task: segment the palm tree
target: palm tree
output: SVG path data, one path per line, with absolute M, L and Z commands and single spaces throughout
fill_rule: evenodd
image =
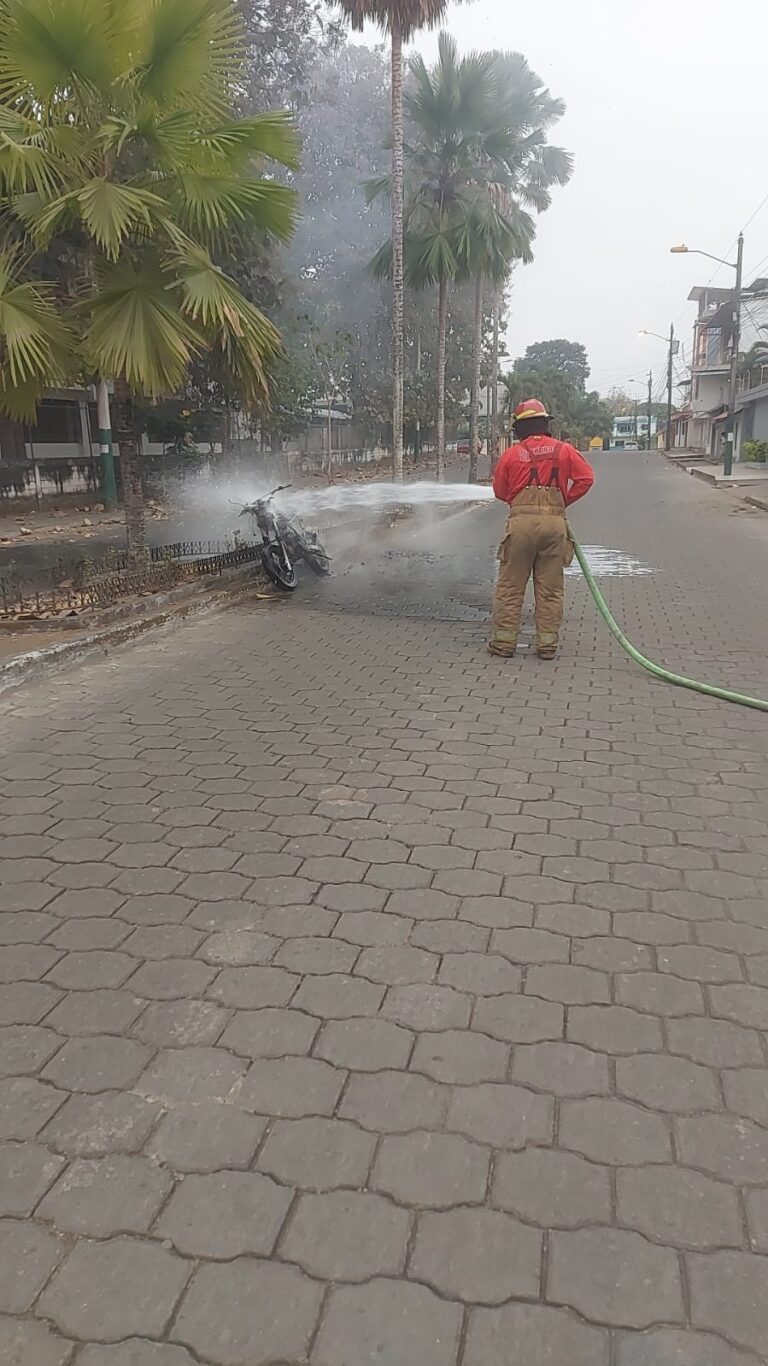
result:
M 533 234 L 531 221 L 523 212 L 523 206 L 541 214 L 551 205 L 551 186 L 567 184 L 572 172 L 572 158 L 563 149 L 546 144 L 547 131 L 563 116 L 565 105 L 551 94 L 520 53 L 494 53 L 493 72 L 495 95 L 481 145 L 487 179 L 485 193 L 492 207 L 517 229 L 518 241 L 510 234 L 505 245 L 500 238 L 492 242 L 493 220 L 486 216 L 479 249 L 471 269 L 475 279 L 476 300 L 473 381 L 470 403 L 470 483 L 476 478 L 482 323 L 483 282 L 488 277 L 494 284 L 494 333 L 492 367 L 492 405 L 494 425 L 489 444 L 492 464 L 498 456 L 498 375 L 500 298 L 515 260 L 528 261 Z
M 436 26 L 447 10 L 448 0 L 339 0 L 342 11 L 350 18 L 353 28 L 361 30 L 367 22 L 374 22 L 390 35 L 391 46 L 392 96 L 392 172 L 390 187 L 392 212 L 393 356 L 393 476 L 396 481 L 403 479 L 404 287 L 404 127 L 403 104 L 403 46 L 419 29 Z
M 296 167 L 296 138 L 286 114 L 234 118 L 241 50 L 236 11 L 230 0 L 159 0 L 124 7 L 111 0 L 2 0 L 0 7 L 0 198 L 17 245 L 0 247 L 0 406 L 13 417 L 30 419 L 43 388 L 85 375 L 114 379 L 129 553 L 136 561 L 147 555 L 136 427 L 132 415 L 134 393 L 157 395 L 178 390 L 190 362 L 204 353 L 238 384 L 246 399 L 264 398 L 281 339 L 272 325 L 218 266 L 212 253 L 246 233 L 288 239 L 294 220 L 294 193 L 256 169 L 266 160 Z M 35 277 L 36 261 L 60 238 L 74 244 L 83 275 L 71 298 Z
M 439 57 L 431 71 L 418 55 L 411 62 L 412 83 L 404 101 L 409 123 L 409 138 L 406 147 L 406 183 L 404 253 L 405 280 L 415 289 L 438 286 L 437 478 L 443 477 L 445 450 L 445 377 L 449 290 L 452 282 L 469 276 L 470 242 L 483 234 L 472 226 L 477 216 L 477 190 L 486 180 L 483 140 L 487 129 L 492 126 L 491 112 L 495 94 L 492 54 L 475 54 L 459 59 L 456 43 L 444 32 L 439 38 Z M 388 243 L 373 262 L 374 273 L 383 274 L 392 267 L 392 243 Z M 373 197 L 391 186 L 386 176 L 369 184 L 369 196 Z M 495 228 L 508 234 L 516 230 L 501 212 L 495 214 Z

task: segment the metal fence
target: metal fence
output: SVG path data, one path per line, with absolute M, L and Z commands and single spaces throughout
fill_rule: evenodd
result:
M 42 620 L 76 616 L 83 611 L 114 606 L 127 599 L 170 590 L 184 583 L 206 576 L 220 576 L 224 571 L 256 561 L 259 557 L 259 546 L 251 543 L 230 544 L 210 541 L 190 541 L 152 548 L 148 564 L 141 566 L 129 565 L 125 552 L 111 552 L 99 561 L 82 559 L 74 566 L 66 566 L 61 562 L 31 580 L 10 569 L 0 575 L 0 621 Z

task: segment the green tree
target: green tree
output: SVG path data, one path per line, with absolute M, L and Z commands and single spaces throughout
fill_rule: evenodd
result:
M 584 390 L 590 371 L 585 347 L 581 344 L 562 339 L 555 339 L 529 345 L 521 362 L 522 368 L 558 370 L 572 379 L 577 387 Z
M 551 187 L 568 183 L 572 170 L 572 157 L 561 148 L 548 144 L 546 135 L 566 110 L 562 101 L 554 98 L 521 54 L 512 52 L 493 53 L 492 81 L 486 126 L 480 148 L 485 180 L 476 198 L 474 228 L 471 237 L 474 249 L 469 269 L 475 283 L 475 325 L 473 375 L 470 408 L 470 482 L 476 479 L 481 356 L 483 347 L 482 322 L 484 282 L 492 284 L 496 314 L 494 329 L 494 354 L 492 362 L 492 410 L 498 411 L 498 312 L 501 292 L 508 281 L 514 261 L 530 261 L 534 229 L 525 208 L 541 213 L 551 205 Z M 497 441 L 495 431 L 490 440 L 495 457 Z
M 403 101 L 403 46 L 419 29 L 435 26 L 446 12 L 448 0 L 338 0 L 342 11 L 350 18 L 353 28 L 362 29 L 366 22 L 373 21 L 390 35 L 391 47 L 392 139 L 392 172 L 390 186 L 392 213 L 392 275 L 393 297 L 392 307 L 393 399 L 393 473 L 395 481 L 403 478 L 404 326 L 405 253 L 404 232 L 404 124 Z
M 250 400 L 264 397 L 281 342 L 275 328 L 216 263 L 211 251 L 242 233 L 288 239 L 294 220 L 294 192 L 258 170 L 265 161 L 297 166 L 296 138 L 286 114 L 235 118 L 233 110 L 242 68 L 241 36 L 231 0 L 161 0 L 123 8 L 109 0 L 5 0 L 0 8 L 0 192 L 5 212 L 25 234 L 24 253 L 5 248 L 0 255 L 0 405 L 14 417 L 30 416 L 43 387 L 63 382 L 74 372 L 114 378 L 129 552 L 135 560 L 147 555 L 133 396 L 170 394 L 180 387 L 190 362 L 207 351 Z M 76 237 L 83 269 L 80 290 L 68 313 L 53 287 L 28 279 L 27 261 L 63 229 Z

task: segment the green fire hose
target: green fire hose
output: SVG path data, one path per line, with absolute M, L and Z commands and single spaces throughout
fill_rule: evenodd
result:
M 598 586 L 582 549 L 569 527 L 569 536 L 573 544 L 576 558 L 599 611 L 612 634 L 627 654 L 644 669 L 669 683 L 724 700 L 768 712 L 768 701 L 697 681 L 667 670 L 646 658 L 631 643 L 623 632 L 613 616 Z

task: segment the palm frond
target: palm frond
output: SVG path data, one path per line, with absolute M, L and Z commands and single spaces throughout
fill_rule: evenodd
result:
M 114 8 L 103 0 L 4 0 L 0 13 L 0 97 L 9 103 L 21 96 L 33 107 L 50 107 L 65 94 L 80 103 L 92 101 L 96 93 L 105 94 L 118 74 L 116 63 L 118 24 Z
M 268 392 L 268 372 L 270 364 L 281 349 L 279 333 L 264 315 L 242 294 L 233 281 L 217 268 L 203 248 L 193 247 L 184 252 L 178 253 L 168 267 L 181 294 L 183 314 L 203 331 L 214 355 L 223 358 L 232 373 L 237 375 L 246 397 L 264 399 Z
M 236 163 L 253 156 L 272 160 L 294 171 L 299 168 L 299 146 L 295 123 L 288 112 L 279 111 L 251 116 L 204 131 L 197 139 L 197 146 L 214 157 L 230 163 Z
M 244 222 L 279 240 L 288 241 L 292 237 L 296 218 L 297 197 L 293 190 L 274 181 L 252 179 L 228 174 L 217 175 L 191 172 L 166 183 L 170 198 L 183 226 L 210 239 Z
M 200 332 L 183 312 L 168 285 L 168 278 L 158 266 L 148 263 L 138 268 L 126 263 L 100 270 L 97 288 L 84 306 L 90 315 L 84 343 L 88 358 L 96 373 L 123 376 L 134 389 L 154 395 L 173 392 L 181 385 L 188 363 L 206 347 Z
M 19 258 L 12 251 L 0 250 L 0 408 L 16 420 L 32 420 L 36 404 L 43 387 L 65 383 L 70 373 L 73 353 L 73 338 L 57 313 L 52 287 L 42 282 L 24 282 L 20 276 Z
M 78 206 L 84 226 L 104 253 L 111 259 L 116 259 L 127 236 L 138 228 L 151 229 L 158 214 L 168 208 L 163 199 L 146 189 L 133 185 L 120 184 L 102 177 L 96 177 L 68 198 Z
M 218 116 L 227 113 L 233 69 L 239 61 L 242 52 L 241 29 L 236 9 L 230 0 L 165 0 L 146 6 L 146 18 L 142 29 L 143 47 L 131 78 L 142 98 L 161 106 L 185 104 L 192 109 Z
M 353 29 L 361 30 L 367 22 L 373 22 L 388 33 L 395 24 L 407 41 L 418 29 L 435 27 L 444 16 L 448 6 L 448 0 L 339 0 L 342 11 L 350 19 Z

